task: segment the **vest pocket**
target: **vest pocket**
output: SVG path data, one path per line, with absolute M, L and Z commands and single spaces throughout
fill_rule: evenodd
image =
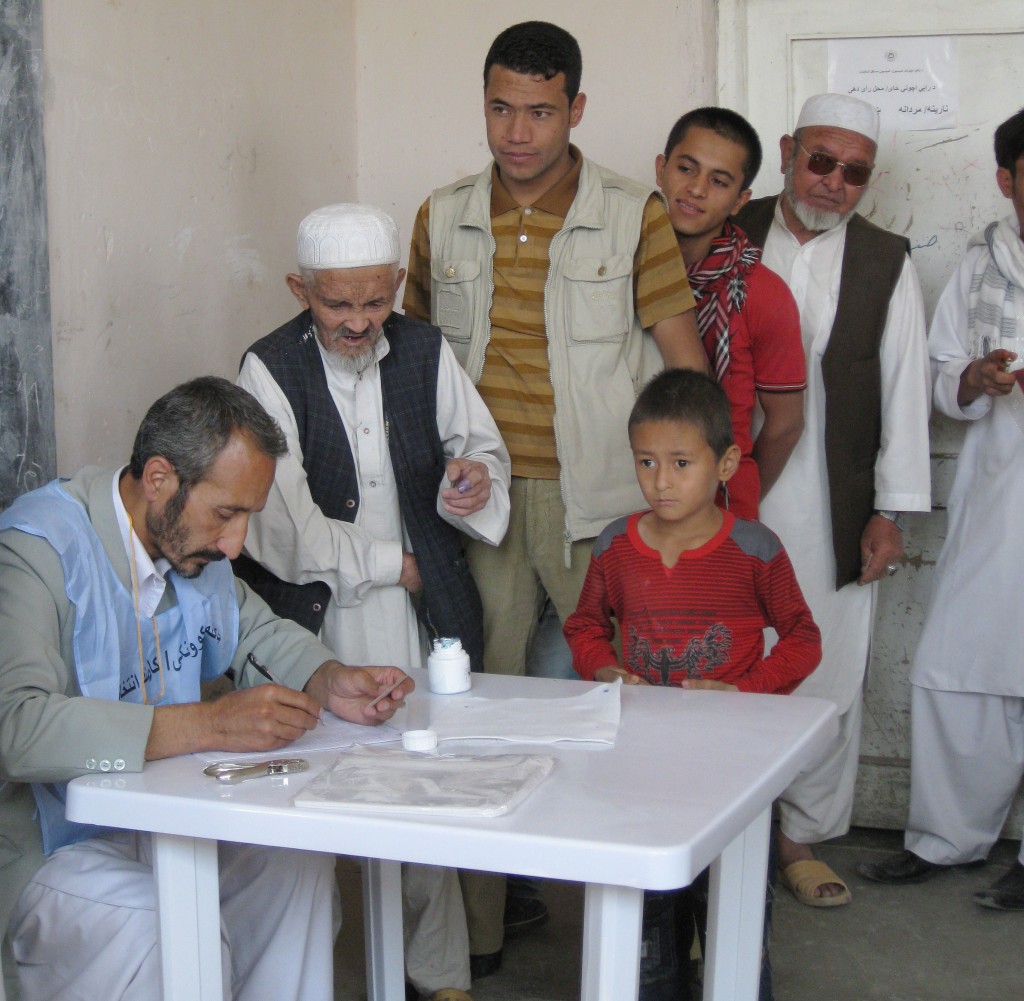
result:
M 447 340 L 454 342 L 467 342 L 471 339 L 475 303 L 474 292 L 479 292 L 477 281 L 480 274 L 481 266 L 479 261 L 442 259 L 431 261 L 432 291 L 434 322 L 441 330 Z
M 567 281 L 569 326 L 572 339 L 581 342 L 615 341 L 623 339 L 631 328 L 631 288 L 633 260 L 631 255 L 617 255 L 607 258 L 576 258 L 569 261 L 564 269 Z

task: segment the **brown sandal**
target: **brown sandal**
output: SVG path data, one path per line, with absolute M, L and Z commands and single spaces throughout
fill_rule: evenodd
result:
M 827 864 L 816 859 L 795 861 L 780 871 L 780 881 L 791 891 L 798 902 L 813 907 L 835 907 L 845 905 L 851 902 L 852 896 L 847 885 Z M 814 890 L 827 884 L 836 884 L 843 888 L 841 893 L 833 896 L 815 896 Z

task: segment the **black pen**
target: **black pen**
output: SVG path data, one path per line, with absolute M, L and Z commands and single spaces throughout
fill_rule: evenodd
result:
M 263 665 L 255 658 L 254 654 L 250 652 L 247 657 L 247 661 L 263 676 L 272 683 L 285 687 L 281 681 L 274 676 L 268 668 Z
M 251 651 L 247 656 L 247 661 L 263 676 L 272 683 L 284 687 L 291 687 L 286 685 L 281 681 L 265 666 L 258 661 Z M 318 716 L 318 725 L 325 725 L 322 717 Z

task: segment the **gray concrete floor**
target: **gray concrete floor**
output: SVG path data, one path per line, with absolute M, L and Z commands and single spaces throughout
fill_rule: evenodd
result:
M 848 882 L 855 898 L 849 907 L 825 909 L 800 906 L 785 889 L 778 893 L 772 951 L 776 1001 L 1006 1001 L 1024 996 L 1024 913 L 1002 913 L 979 908 L 970 894 L 991 884 L 1015 858 L 1017 845 L 1000 842 L 984 869 L 944 874 L 925 884 L 894 889 L 870 883 L 857 876 L 855 864 L 901 848 L 900 834 L 857 829 L 823 848 L 819 854 Z M 497 975 L 478 981 L 472 990 L 473 1001 L 575 1001 L 579 996 L 583 888 L 572 883 L 545 883 L 543 891 L 551 912 L 551 923 L 534 933 L 506 943 L 503 968 Z M 365 1000 L 359 868 L 353 860 L 340 860 L 338 867 L 345 919 L 337 951 L 337 1001 Z

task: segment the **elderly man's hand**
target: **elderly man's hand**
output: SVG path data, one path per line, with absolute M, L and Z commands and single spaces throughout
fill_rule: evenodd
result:
M 415 682 L 397 667 L 348 667 L 337 661 L 327 661 L 311 676 L 305 687 L 305 692 L 340 718 L 356 723 L 374 725 L 389 719 L 403 703 L 405 697 L 415 689 Z M 369 705 L 379 696 L 384 696 L 374 706 Z
M 887 575 L 889 566 L 898 566 L 904 556 L 903 539 L 902 533 L 893 522 L 876 514 L 870 518 L 862 534 L 861 542 L 862 572 L 857 582 L 861 586 L 880 579 Z
M 422 580 L 414 554 L 404 551 L 402 561 L 402 567 L 398 584 L 403 587 L 412 594 L 416 594 L 423 590 Z
M 446 476 L 452 486 L 441 490 L 442 505 L 449 514 L 464 517 L 479 511 L 486 505 L 491 493 L 491 480 L 487 466 L 482 462 L 461 458 L 453 458 L 446 464 Z

